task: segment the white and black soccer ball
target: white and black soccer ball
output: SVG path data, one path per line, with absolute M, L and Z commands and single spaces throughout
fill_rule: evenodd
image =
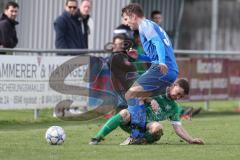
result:
M 45 134 L 45 138 L 48 143 L 52 145 L 61 145 L 65 140 L 66 136 L 64 131 L 62 127 L 58 126 L 52 126 L 49 128 L 48 129 Z

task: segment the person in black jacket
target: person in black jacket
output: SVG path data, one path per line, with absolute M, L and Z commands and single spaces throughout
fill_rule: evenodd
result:
M 94 23 L 92 21 L 92 19 L 90 19 L 90 12 L 92 8 L 92 1 L 90 0 L 81 0 L 81 3 L 79 7 L 78 14 L 79 14 L 79 18 L 81 21 L 82 22 L 81 25 L 83 36 L 83 38 L 86 43 L 85 43 L 87 47 L 85 48 L 89 48 L 89 43 L 88 45 L 89 39 L 89 35 L 92 34 L 93 31 L 91 30 L 94 29 L 90 27 L 92 27 L 90 23 Z
M 56 48 L 69 49 L 84 49 L 88 48 L 88 27 L 87 23 L 88 21 L 89 15 L 82 15 L 80 10 L 78 8 L 78 1 L 76 0 L 66 0 L 65 7 L 65 11 L 56 19 L 54 23 L 54 27 L 56 32 L 56 37 L 55 44 Z
M 16 18 L 18 14 L 19 5 L 16 2 L 10 1 L 5 6 L 4 12 L 0 18 L 0 48 L 13 48 L 17 45 L 18 41 L 16 30 L 15 26 L 19 23 L 16 20 Z M 3 54 L 2 52 L 1 54 Z
M 111 80 L 113 87 L 114 90 L 117 94 L 118 98 L 118 102 L 116 110 L 119 111 L 122 109 L 127 108 L 127 104 L 125 99 L 124 96 L 127 90 L 129 89 L 136 79 L 138 75 L 137 74 L 136 69 L 132 63 L 132 62 L 136 61 L 128 55 L 125 47 L 128 46 L 128 40 L 124 34 L 119 34 L 113 37 L 113 51 L 111 56 L 109 60 L 109 66 L 111 73 Z

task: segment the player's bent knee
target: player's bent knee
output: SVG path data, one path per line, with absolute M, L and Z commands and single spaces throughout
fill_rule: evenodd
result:
M 155 142 L 159 141 L 163 134 L 163 126 L 158 122 L 152 122 L 148 124 L 147 127 L 148 130 L 146 136 L 148 143 L 151 144 Z
M 158 134 L 163 135 L 163 125 L 158 122 L 151 122 L 153 123 L 149 124 L 148 129 L 151 134 Z
M 125 99 L 128 100 L 128 99 L 137 97 L 138 93 L 143 91 L 143 88 L 140 86 L 136 86 L 132 87 L 127 91 L 125 95 Z
M 126 122 L 130 122 L 130 114 L 128 110 L 126 109 L 124 109 L 119 112 L 119 113 L 123 119 L 124 121 L 124 122 L 128 123 Z
M 137 91 L 131 90 L 130 89 L 126 92 L 125 97 L 126 101 L 127 100 L 135 97 L 135 94 L 133 94 Z
M 161 135 L 159 131 L 157 134 L 154 134 L 152 135 L 153 141 L 149 143 L 153 143 L 156 142 L 160 140 L 162 136 L 162 133 Z
M 151 144 L 160 140 L 162 136 L 162 134 L 159 134 L 159 132 L 156 134 L 152 134 L 148 131 L 146 131 L 144 136 L 147 141 L 148 144 Z

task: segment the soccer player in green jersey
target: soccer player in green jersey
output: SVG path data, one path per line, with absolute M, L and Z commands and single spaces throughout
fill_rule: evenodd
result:
M 189 86 L 188 82 L 184 79 L 177 79 L 171 86 L 167 88 L 166 95 L 161 95 L 152 99 L 150 103 L 145 105 L 146 107 L 146 129 L 144 132 L 144 138 L 139 139 L 135 139 L 130 137 L 125 140 L 121 145 L 136 144 L 150 144 L 159 140 L 163 134 L 163 126 L 158 122 L 168 119 L 170 120 L 172 125 L 175 132 L 180 138 L 184 140 L 190 144 L 204 144 L 203 140 L 199 138 L 193 138 L 184 128 L 181 123 L 180 118 L 180 111 L 177 104 L 175 100 L 181 99 L 182 98 L 189 93 Z M 95 136 L 89 144 L 95 145 L 99 143 L 103 138 L 119 126 L 126 132 L 131 133 L 130 119 L 131 120 L 129 111 L 126 109 L 124 109 L 108 120 L 105 124 Z

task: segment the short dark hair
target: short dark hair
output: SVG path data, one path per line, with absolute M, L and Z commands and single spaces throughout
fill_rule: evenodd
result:
M 68 5 L 69 2 L 76 2 L 78 5 L 78 0 L 66 0 L 65 5 Z
M 173 83 L 176 84 L 181 87 L 184 91 L 184 94 L 187 95 L 189 94 L 190 87 L 188 81 L 185 79 L 182 78 L 178 79 Z
M 153 19 L 154 15 L 158 14 L 162 15 L 162 12 L 158 10 L 153 10 L 151 13 L 151 19 Z
M 114 36 L 113 39 L 113 44 L 117 38 L 118 39 L 125 40 L 126 38 L 127 37 L 123 34 L 118 34 Z
M 92 3 L 92 0 L 81 0 L 81 3 L 85 1 L 87 1 L 91 3 Z
M 144 15 L 143 10 L 140 4 L 136 3 L 132 3 L 126 6 L 122 9 L 122 17 L 124 13 L 125 14 L 128 16 L 132 16 L 130 15 L 135 14 L 139 17 L 143 17 Z
M 5 6 L 5 10 L 9 9 L 10 5 L 11 6 L 14 8 L 19 8 L 19 7 L 18 3 L 17 3 L 13 1 L 8 1 L 10 2 L 7 2 Z

